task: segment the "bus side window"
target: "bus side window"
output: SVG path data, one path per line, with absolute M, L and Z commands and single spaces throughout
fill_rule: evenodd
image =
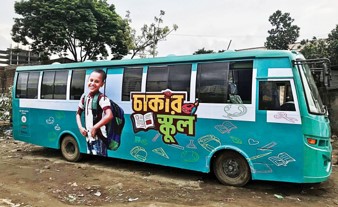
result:
M 167 89 L 168 71 L 167 66 L 150 66 L 147 73 L 146 90 L 148 92 L 156 92 L 161 91 Z
M 186 91 L 187 93 L 187 99 L 189 100 L 190 94 L 190 90 L 191 70 L 191 64 L 179 64 L 177 65 L 170 65 L 168 66 L 169 70 L 168 84 L 168 88 L 174 91 Z
M 190 86 L 191 72 L 192 64 L 176 64 L 178 65 L 158 66 L 149 66 L 148 71 L 146 85 L 146 92 L 159 92 L 166 89 L 169 89 L 173 91 L 183 91 L 187 92 L 187 100 L 189 100 L 190 94 Z
M 134 92 L 141 91 L 142 77 L 143 73 L 143 69 L 142 67 L 132 68 L 126 68 L 128 67 L 124 68 L 123 78 L 122 89 L 122 101 L 130 101 L 130 92 Z
M 16 88 L 16 98 L 22 98 L 37 99 L 38 91 L 39 72 L 21 72 L 18 74 L 18 78 Z
M 251 104 L 252 94 L 252 83 L 253 65 L 253 61 L 238 61 L 234 62 L 230 62 L 230 68 L 228 78 L 229 83 L 228 88 L 228 98 L 227 102 L 229 103 L 236 104 Z
M 67 81 L 68 74 L 68 70 L 63 70 L 65 71 L 48 71 L 44 72 L 42 81 L 41 92 L 41 99 L 66 99 Z
M 247 61 L 216 62 L 204 63 L 199 63 L 197 68 L 196 91 L 196 96 L 201 103 L 214 103 L 247 104 L 251 104 L 252 94 L 252 83 L 253 65 L 253 61 L 249 60 Z
M 290 81 L 260 81 L 259 84 L 259 110 L 268 110 L 289 111 L 295 111 L 294 99 L 293 96 L 291 88 Z
M 40 72 L 30 72 L 29 75 L 27 89 L 27 98 L 33 99 L 37 99 L 38 97 L 38 87 Z
M 198 98 L 201 103 L 226 103 L 228 98 L 228 82 L 229 66 L 229 62 L 214 62 L 212 63 L 202 63 L 198 64 L 197 72 L 196 91 L 196 98 Z
M 72 70 L 72 75 L 70 91 L 70 100 L 79 100 L 84 92 L 85 78 L 85 70 L 74 70 L 73 72 Z
M 18 76 L 16 86 L 16 98 L 27 98 L 27 85 L 28 77 L 29 73 L 25 72 L 22 72 L 18 73 Z

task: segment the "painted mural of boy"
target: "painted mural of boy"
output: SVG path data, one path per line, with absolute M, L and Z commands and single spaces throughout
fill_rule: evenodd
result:
M 109 98 L 105 97 L 105 95 L 100 93 L 99 89 L 105 84 L 106 77 L 106 73 L 102 70 L 94 70 L 90 75 L 87 84 L 89 90 L 89 94 L 83 94 L 79 102 L 78 108 L 76 116 L 77 125 L 82 135 L 86 137 L 87 145 L 87 153 L 96 155 L 107 156 L 107 147 L 103 139 L 107 139 L 107 135 L 106 124 L 113 118 L 113 114 L 111 109 L 110 104 Z M 93 97 L 99 93 L 97 103 L 98 103 L 97 112 L 97 118 L 93 118 L 92 107 Z M 85 115 L 85 127 L 82 126 L 81 117 L 83 111 Z

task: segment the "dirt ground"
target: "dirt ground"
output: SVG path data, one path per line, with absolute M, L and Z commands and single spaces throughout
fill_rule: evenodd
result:
M 243 206 L 247 207 L 256 206 L 283 206 L 320 207 L 338 206 L 338 175 L 337 150 L 334 151 L 335 162 L 333 168 L 333 173 L 328 181 L 318 184 L 307 185 L 273 182 L 250 182 L 247 186 L 240 188 L 221 185 L 212 174 L 206 174 L 122 160 L 108 158 L 86 157 L 80 163 L 71 163 L 64 160 L 59 151 L 40 147 L 16 141 L 9 135 L 0 134 L 0 206 L 9 206 L 13 207 L 32 206 L 36 207 L 53 206 L 144 206 L 152 207 L 197 206 L 208 206 L 212 207 L 221 206 Z M 338 149 L 338 140 L 334 139 L 333 145 Z

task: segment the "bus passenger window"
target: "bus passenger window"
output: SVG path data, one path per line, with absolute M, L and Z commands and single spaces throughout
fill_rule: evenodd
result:
M 41 89 L 41 99 L 52 99 L 53 97 L 54 86 L 53 82 L 54 82 L 55 71 L 51 71 L 49 72 L 44 72 L 43 77 Z
M 70 100 L 79 100 L 84 92 L 85 78 L 85 70 L 74 70 L 72 73 L 71 85 L 70 94 Z
M 16 87 L 16 98 L 27 98 L 27 87 L 28 75 L 29 73 L 24 72 L 20 72 L 18 75 Z
M 33 99 L 37 99 L 38 93 L 38 84 L 39 80 L 40 72 L 30 72 L 29 74 L 27 88 L 27 98 Z
M 67 83 L 68 71 L 56 71 L 55 77 L 54 88 L 54 99 L 66 99 Z
M 42 83 L 41 92 L 41 98 L 44 99 L 66 99 L 67 79 L 68 75 L 68 71 L 46 71 L 48 72 L 44 72 Z
M 190 89 L 191 69 L 191 64 L 181 64 L 177 65 L 170 65 L 168 66 L 169 70 L 168 87 L 170 89 L 174 91 L 186 91 L 187 93 L 188 98 L 189 100 Z
M 230 68 L 228 77 L 229 85 L 228 93 L 229 93 L 227 102 L 229 103 L 238 104 L 251 104 L 252 94 L 252 83 L 253 65 L 253 61 L 238 61 L 234 62 L 230 62 Z
M 122 101 L 130 101 L 130 92 L 134 92 L 141 91 L 142 76 L 143 72 L 143 68 L 141 67 L 137 67 L 139 68 L 124 68 L 123 80 L 122 91 Z
M 148 72 L 146 86 L 146 92 L 159 92 L 163 90 L 169 89 L 173 91 L 183 91 L 187 92 L 187 100 L 189 100 L 190 92 L 191 69 L 191 64 L 176 64 L 178 65 L 158 66 L 153 66 L 149 67 Z
M 16 88 L 16 98 L 22 98 L 37 99 L 38 91 L 38 86 L 39 76 L 40 72 L 22 72 L 18 74 L 18 76 Z
M 196 88 L 196 98 L 198 98 L 201 103 L 226 103 L 228 94 L 228 84 L 229 62 L 215 62 L 213 63 L 203 63 L 198 65 L 197 77 Z
M 295 111 L 295 108 L 293 96 L 291 88 L 290 81 L 260 81 L 259 84 L 259 110 L 268 110 L 289 111 Z
M 149 67 L 148 70 L 147 74 L 146 91 L 149 92 L 154 92 L 161 91 L 167 89 L 168 71 L 167 66 L 157 66 L 155 67 Z

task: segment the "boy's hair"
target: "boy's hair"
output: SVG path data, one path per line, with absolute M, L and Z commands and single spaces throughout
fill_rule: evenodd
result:
M 95 69 L 93 72 L 99 73 L 101 76 L 104 83 L 106 80 L 106 76 L 107 76 L 104 70 L 100 69 Z

